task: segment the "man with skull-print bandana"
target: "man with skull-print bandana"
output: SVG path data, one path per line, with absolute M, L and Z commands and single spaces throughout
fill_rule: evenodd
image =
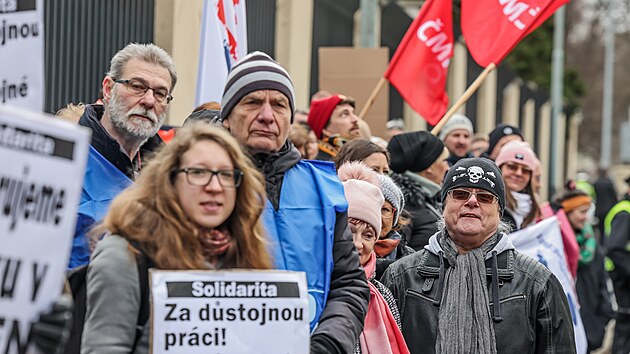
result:
M 516 251 L 505 233 L 507 226 L 501 222 L 501 214 L 505 208 L 505 190 L 503 178 L 497 166 L 490 160 L 483 158 L 469 158 L 458 161 L 446 175 L 440 195 L 444 206 L 438 232 L 432 236 L 425 248 L 390 265 L 380 281 L 391 290 L 399 305 L 403 335 L 411 353 L 576 353 L 571 314 L 566 296 L 560 283 L 550 271 L 537 261 Z

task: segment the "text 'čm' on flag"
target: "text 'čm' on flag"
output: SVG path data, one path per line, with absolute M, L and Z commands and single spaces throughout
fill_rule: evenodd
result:
M 498 65 L 509 52 L 526 36 L 539 26 L 561 6 L 565 4 L 570 0 L 461 0 L 461 28 L 468 50 L 475 61 L 482 67 L 487 67 L 492 63 Z
M 447 70 L 453 53 L 453 45 L 452 4 L 451 0 L 427 0 L 422 7 L 418 15 L 407 31 L 392 59 L 384 76 L 398 91 L 406 102 L 431 125 L 435 125 L 443 116 L 448 105 L 448 97 L 446 91 Z

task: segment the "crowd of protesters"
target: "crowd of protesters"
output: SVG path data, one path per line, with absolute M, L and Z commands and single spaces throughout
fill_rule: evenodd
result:
M 171 56 L 155 45 L 129 44 L 114 56 L 102 84 L 102 103 L 65 107 L 58 115 L 92 129 L 92 140 L 69 269 L 87 268 L 85 315 L 73 320 L 84 325 L 73 350 L 78 353 L 149 353 L 149 329 L 146 306 L 146 269 L 280 269 L 306 272 L 310 305 L 311 353 L 576 353 L 572 313 L 561 283 L 544 265 L 516 250 L 507 234 L 532 226 L 550 214 L 563 217 L 569 227 L 563 229 L 567 261 L 573 275 L 590 352 L 602 346 L 609 321 L 616 320 L 612 353 L 630 353 L 630 192 L 617 204 L 616 195 L 600 209 L 600 197 L 581 191 L 574 182 L 547 203 L 539 199 L 542 165 L 518 127 L 500 124 L 487 135 L 475 133 L 473 123 L 461 113 L 452 117 L 437 136 L 425 131 L 407 132 L 401 120 L 389 120 L 385 140 L 370 135 L 368 125 L 355 113 L 356 103 L 347 93 L 318 92 L 312 99 L 309 110 L 298 110 L 290 74 L 267 54 L 254 52 L 241 59 L 230 71 L 221 101 L 199 108 L 169 134 L 160 133 L 178 76 Z M 67 345 L 69 321 L 58 321 L 74 315 L 66 296 L 34 325 L 35 341 L 47 352 L 64 353 Z

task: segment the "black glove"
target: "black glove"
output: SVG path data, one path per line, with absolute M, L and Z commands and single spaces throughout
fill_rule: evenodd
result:
M 73 306 L 73 299 L 71 295 L 67 294 L 63 294 L 53 305 L 51 311 L 42 313 L 37 322 L 33 323 L 31 331 L 35 344 L 43 353 L 58 354 L 65 352 L 67 343 L 70 336 L 72 326 Z

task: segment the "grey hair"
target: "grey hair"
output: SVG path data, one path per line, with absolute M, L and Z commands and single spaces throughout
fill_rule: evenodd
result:
M 512 232 L 512 225 L 502 220 L 500 220 L 497 229 L 498 232 L 508 234 Z M 444 216 L 442 215 L 436 223 L 437 230 L 442 233 L 447 232 Z
M 149 63 L 155 64 L 163 67 L 168 70 L 171 80 L 170 92 L 175 86 L 177 79 L 177 74 L 173 60 L 167 52 L 161 48 L 151 43 L 146 44 L 134 43 L 130 43 L 115 54 L 110 63 L 110 68 L 107 75 L 115 79 L 120 79 L 125 65 L 130 59 L 139 59 Z

